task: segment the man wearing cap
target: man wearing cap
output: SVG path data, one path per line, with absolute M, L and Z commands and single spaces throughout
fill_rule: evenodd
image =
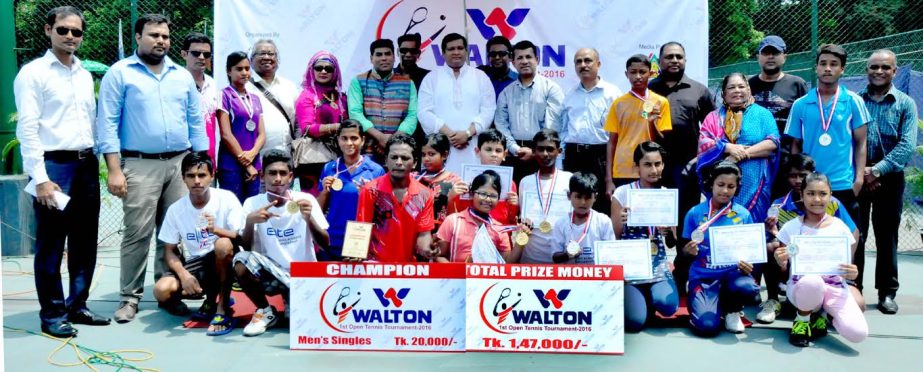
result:
M 749 83 L 752 95 L 756 103 L 772 112 L 777 124 L 780 133 L 784 130 L 791 107 L 795 100 L 805 95 L 808 89 L 805 80 L 795 75 L 785 74 L 782 70 L 786 60 L 786 45 L 780 36 L 771 35 L 764 38 L 758 46 L 758 61 L 761 69 L 760 73 L 753 76 L 749 79 Z M 790 152 L 792 141 L 791 137 L 784 136 L 782 140 L 782 163 Z M 787 181 L 783 180 L 783 188 L 787 189 Z

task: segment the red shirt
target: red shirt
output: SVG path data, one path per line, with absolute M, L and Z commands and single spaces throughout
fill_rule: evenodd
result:
M 507 200 L 499 200 L 495 207 L 490 213 L 490 217 L 492 218 L 501 224 L 506 225 L 516 224 L 517 218 L 519 214 L 519 206 L 510 204 Z M 460 197 L 457 197 L 449 201 L 449 213 L 456 213 L 463 212 L 472 206 L 472 200 L 470 199 L 465 200 Z M 510 190 L 511 192 L 518 193 L 518 188 L 515 182 L 512 182 Z
M 433 196 L 430 190 L 417 181 L 411 178 L 403 202 L 398 202 L 394 195 L 390 176 L 386 174 L 369 182 L 360 189 L 356 221 L 373 223 L 374 227 L 370 244 L 369 259 L 384 262 L 413 262 L 417 235 L 422 232 L 431 232 L 434 227 Z

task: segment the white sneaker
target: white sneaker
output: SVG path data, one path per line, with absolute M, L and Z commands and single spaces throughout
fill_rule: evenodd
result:
M 744 333 L 745 327 L 741 319 L 742 313 L 736 312 L 726 314 L 725 323 L 725 327 L 729 332 L 736 333 Z
M 278 320 L 275 310 L 272 306 L 270 306 L 264 309 L 257 309 L 253 316 L 251 321 L 243 330 L 244 336 L 256 336 L 265 333 L 267 329 L 272 327 Z
M 757 314 L 756 319 L 759 323 L 768 324 L 773 323 L 774 321 L 781 311 L 781 305 L 779 301 L 774 299 L 770 299 L 761 303 L 761 311 Z

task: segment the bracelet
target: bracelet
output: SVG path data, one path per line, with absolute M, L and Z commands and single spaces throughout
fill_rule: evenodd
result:
M 467 137 L 470 139 L 473 135 L 470 130 L 471 129 L 466 129 L 465 134 L 466 132 Z

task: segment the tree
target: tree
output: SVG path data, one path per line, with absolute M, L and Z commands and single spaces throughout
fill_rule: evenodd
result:
M 754 28 L 752 15 L 757 11 L 757 0 L 710 0 L 710 29 L 711 36 L 709 57 L 711 66 L 726 64 L 748 59 L 764 34 Z

